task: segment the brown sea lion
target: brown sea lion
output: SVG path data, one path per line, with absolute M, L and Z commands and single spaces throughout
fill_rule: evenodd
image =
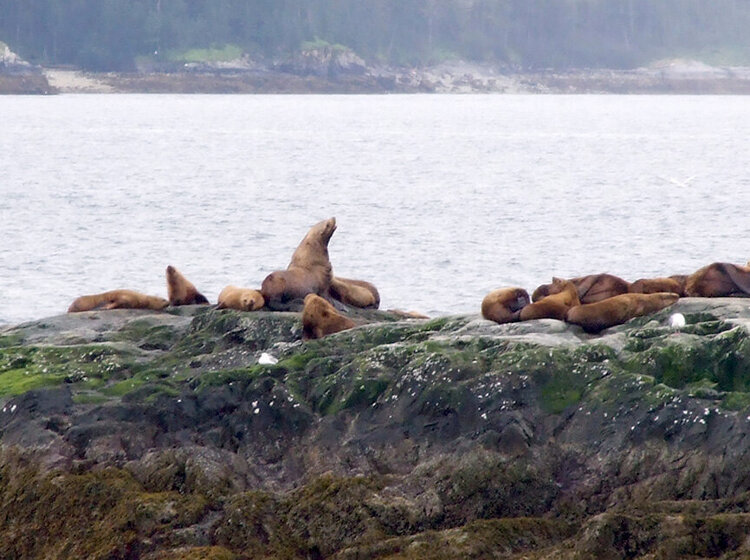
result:
M 631 283 L 629 287 L 629 293 L 643 293 L 647 294 L 663 292 L 670 292 L 675 293 L 681 296 L 684 295 L 684 283 L 673 277 L 658 277 L 656 278 L 647 278 L 639 279 Z
M 745 296 L 750 295 L 750 266 L 744 266 L 727 263 L 715 262 L 702 268 L 688 276 L 685 285 L 685 295 L 693 297 L 706 297 Z
M 525 289 L 516 287 L 510 287 L 494 290 L 487 294 L 484 298 L 481 305 L 481 313 L 484 318 L 501 324 L 520 320 L 520 313 L 523 308 L 531 303 L 528 293 Z
M 563 321 L 569 309 L 580 304 L 577 288 L 573 282 L 558 278 L 553 278 L 552 289 L 552 294 L 542 298 L 524 307 L 520 311 L 519 318 L 523 321 L 534 319 L 549 318 L 557 319 Z
M 398 309 L 388 309 L 387 312 L 393 315 L 400 317 L 404 319 L 429 319 L 430 317 L 419 312 L 411 310 L 410 311 L 406 311 Z
M 355 322 L 337 312 L 333 306 L 327 301 L 321 297 L 315 294 L 308 294 L 304 300 L 304 307 L 302 312 L 303 334 L 303 339 L 316 339 L 334 333 L 352 328 L 356 326 Z
M 333 275 L 328 253 L 328 243 L 336 228 L 335 217 L 316 224 L 311 228 L 294 252 L 291 261 L 286 270 L 274 271 L 263 280 L 261 290 L 267 305 L 286 302 L 293 299 L 304 298 L 308 293 L 324 294 L 328 291 Z
M 181 305 L 204 304 L 209 303 L 206 297 L 201 294 L 190 281 L 189 281 L 174 267 L 170 265 L 166 268 L 166 276 L 169 305 L 177 306 Z
M 243 311 L 254 311 L 263 308 L 265 303 L 262 293 L 259 290 L 235 287 L 230 285 L 223 288 L 219 295 L 217 309 L 233 309 Z
M 105 310 L 120 309 L 142 309 L 161 310 L 167 307 L 169 303 L 166 299 L 159 297 L 146 295 L 135 291 L 124 289 L 118 289 L 97 294 L 81 296 L 75 299 L 68 309 L 68 312 L 78 312 L 89 311 L 97 309 Z
M 329 288 L 329 295 L 333 298 L 343 303 L 354 307 L 363 308 L 376 309 L 379 307 L 380 299 L 379 293 L 376 287 L 371 283 L 364 281 L 333 276 Z
M 629 283 L 621 278 L 607 273 L 601 273 L 569 279 L 576 285 L 579 299 L 582 304 L 589 303 L 594 303 L 610 297 L 628 292 Z M 556 289 L 554 283 L 539 286 L 532 294 L 532 301 L 536 302 L 543 297 L 554 294 Z
M 595 303 L 582 305 L 571 308 L 567 314 L 566 321 L 580 326 L 587 332 L 595 333 L 607 328 L 624 323 L 633 318 L 653 313 L 674 304 L 679 298 L 678 294 L 670 292 L 660 292 L 651 294 L 631 293 L 618 295 Z

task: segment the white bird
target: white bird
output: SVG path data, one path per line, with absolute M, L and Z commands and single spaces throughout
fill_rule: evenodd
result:
M 258 361 L 259 364 L 268 365 L 272 365 L 278 363 L 278 359 L 270 354 L 265 352 L 263 352 L 260 357 Z
M 686 320 L 683 314 L 679 313 L 675 313 L 670 316 L 669 321 L 669 326 L 674 329 L 680 329 L 686 325 Z

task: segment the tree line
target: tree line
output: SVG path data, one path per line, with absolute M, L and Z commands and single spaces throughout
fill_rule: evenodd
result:
M 0 39 L 29 61 L 45 65 L 73 65 L 91 70 L 132 70 L 139 56 L 162 62 L 173 60 L 190 49 L 222 48 L 229 44 L 256 58 L 286 57 L 312 42 L 336 44 L 348 48 L 369 62 L 421 66 L 452 58 L 491 62 L 517 69 L 589 67 L 629 68 L 660 58 L 683 56 L 721 64 L 746 64 L 750 57 L 750 2 L 743 0 L 463 0 L 0 0 Z

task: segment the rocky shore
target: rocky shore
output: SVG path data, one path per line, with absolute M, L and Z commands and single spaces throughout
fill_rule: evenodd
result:
M 683 299 L 670 308 L 593 336 L 555 319 L 498 325 L 474 315 L 408 321 L 382 311 L 358 311 L 357 317 L 368 324 L 314 341 L 302 341 L 299 312 L 238 312 L 206 306 L 171 307 L 168 312 L 121 310 L 61 315 L 0 330 L 0 558 L 238 559 L 243 558 L 439 559 L 448 558 L 740 558 L 750 554 L 750 440 L 750 309 L 745 299 Z M 670 328 L 668 318 L 677 311 L 686 317 L 685 327 Z
M 113 93 L 326 93 L 353 94 L 416 93 L 618 93 L 750 94 L 750 67 L 714 67 L 696 61 L 675 59 L 655 62 L 647 67 L 629 70 L 581 69 L 563 71 L 519 69 L 455 60 L 420 68 L 370 65 L 350 51 L 330 47 L 311 49 L 279 61 L 256 61 L 246 57 L 226 62 L 173 64 L 169 65 L 142 64 L 133 72 L 107 73 L 84 72 L 73 68 L 41 68 L 22 60 L 5 45 L 0 42 L 0 94 Z

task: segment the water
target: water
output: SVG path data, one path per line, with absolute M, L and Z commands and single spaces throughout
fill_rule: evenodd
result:
M 746 262 L 750 257 L 746 215 L 750 205 L 750 105 L 745 97 L 699 96 L 516 96 L 512 95 L 308 96 L 63 95 L 50 97 L 0 96 L 0 323 L 14 323 L 62 313 L 76 296 L 123 287 L 166 297 L 165 267 L 172 263 L 213 302 L 225 284 L 256 287 L 271 270 L 285 268 L 294 249 L 312 224 L 334 215 L 339 225 L 328 248 L 336 274 L 373 281 L 381 291 L 382 307 L 419 310 L 430 315 L 478 312 L 483 295 L 497 287 L 516 285 L 531 289 L 555 276 L 572 276 L 607 271 L 628 279 L 690 272 L 712 261 Z

